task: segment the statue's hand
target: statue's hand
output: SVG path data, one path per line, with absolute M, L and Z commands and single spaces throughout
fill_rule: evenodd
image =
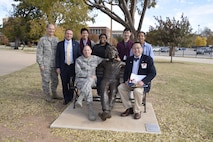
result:
M 60 68 L 57 68 L 56 71 L 59 76 L 60 74 Z
M 44 69 L 44 66 L 40 66 L 40 70 L 43 71 L 44 71 L 45 67 Z
M 115 60 L 120 61 L 122 60 L 120 59 L 118 55 L 115 59 Z
M 129 79 L 124 83 L 128 86 L 129 82 Z
M 96 76 L 94 75 L 91 76 L 92 79 L 96 80 Z

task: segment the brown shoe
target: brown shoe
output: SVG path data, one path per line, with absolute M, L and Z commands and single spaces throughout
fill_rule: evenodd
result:
M 141 113 L 135 113 L 134 115 L 134 119 L 140 119 L 141 117 Z
M 126 110 L 126 111 L 122 113 L 121 114 L 122 117 L 129 116 L 127 115 L 134 114 L 133 109 L 134 108 L 129 108 L 127 109 Z

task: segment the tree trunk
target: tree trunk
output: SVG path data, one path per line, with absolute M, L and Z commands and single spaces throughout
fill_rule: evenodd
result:
M 174 47 L 172 45 L 169 49 L 169 56 L 171 57 L 170 62 L 171 63 L 174 61 L 172 60 L 175 53 L 174 52 Z
M 14 49 L 18 49 L 19 45 L 19 39 L 17 37 L 15 41 L 15 45 Z

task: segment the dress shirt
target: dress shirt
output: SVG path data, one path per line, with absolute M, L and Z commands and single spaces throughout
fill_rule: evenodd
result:
M 73 59 L 73 55 L 72 51 L 73 53 L 72 40 L 67 41 L 69 40 L 65 40 L 65 46 L 64 44 L 65 49 L 65 53 L 67 53 L 67 46 L 69 41 L 70 43 L 70 48 L 71 46 L 70 54 L 71 56 L 70 57 L 71 59 L 70 60 L 72 65 L 74 63 Z M 67 54 L 65 54 L 65 63 L 67 63 Z
M 141 46 L 143 49 L 143 54 L 148 56 L 152 57 L 153 61 L 154 59 L 154 55 L 153 50 L 151 44 L 150 44 L 146 42 L 142 45 Z M 133 54 L 132 49 L 130 52 L 130 56 L 134 55 Z
M 136 74 L 137 76 L 138 72 L 139 66 L 141 56 L 139 57 L 133 57 L 135 58 L 133 59 L 138 58 L 138 60 L 133 60 L 133 64 L 132 73 Z
M 83 40 L 84 47 L 85 46 L 87 45 L 87 40 Z
M 154 55 L 153 50 L 151 45 L 146 42 L 142 45 L 143 47 L 143 54 L 148 56 L 152 57 L 153 61 L 154 59 Z

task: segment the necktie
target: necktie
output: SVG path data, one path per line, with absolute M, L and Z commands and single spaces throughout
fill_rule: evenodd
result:
M 134 58 L 134 61 L 138 61 L 140 59 L 138 58 Z
M 71 49 L 70 42 L 68 42 L 67 45 L 67 54 L 66 52 L 67 56 L 67 64 L 70 65 L 71 63 L 71 58 L 70 60 L 71 57 L 70 52 L 71 54 Z

